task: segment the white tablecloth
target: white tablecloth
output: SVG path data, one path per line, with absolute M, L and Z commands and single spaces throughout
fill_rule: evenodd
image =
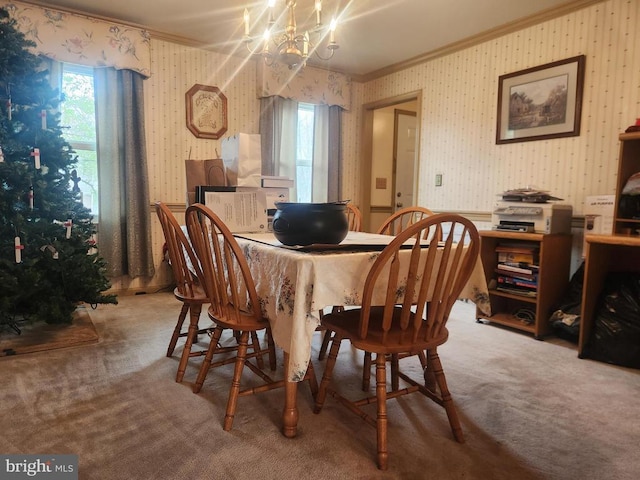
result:
M 298 381 L 303 378 L 310 358 L 312 337 L 320 321 L 319 312 L 322 308 L 337 305 L 359 305 L 365 279 L 379 251 L 350 250 L 343 246 L 341 251 L 301 251 L 273 245 L 278 243 L 271 234 L 249 235 L 238 234 L 236 238 L 246 257 L 255 282 L 262 310 L 270 322 L 275 343 L 289 354 L 289 381 Z M 487 286 L 481 262 L 478 257 L 477 265 L 460 297 L 472 300 L 483 312 L 490 314 Z M 361 244 L 367 234 L 350 232 L 344 243 Z M 369 234 L 378 242 L 380 236 Z

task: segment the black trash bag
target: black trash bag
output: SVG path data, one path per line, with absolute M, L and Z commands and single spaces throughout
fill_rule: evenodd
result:
M 554 310 L 549 321 L 558 336 L 577 343 L 579 336 L 584 273 L 585 263 L 583 262 L 572 276 L 569 283 L 566 293 Z
M 634 368 L 640 368 L 640 273 L 632 272 L 623 272 L 621 273 L 609 273 L 606 278 L 603 291 L 598 300 L 593 328 L 585 350 L 585 357 L 617 365 Z

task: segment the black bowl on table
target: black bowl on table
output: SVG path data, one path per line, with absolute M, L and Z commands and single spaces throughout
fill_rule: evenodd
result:
M 273 218 L 273 231 L 276 238 L 283 244 L 289 246 L 306 246 L 314 244 L 339 244 L 346 236 L 348 232 L 348 221 L 346 211 L 346 201 L 339 202 L 319 203 L 302 203 L 276 202 L 276 211 Z

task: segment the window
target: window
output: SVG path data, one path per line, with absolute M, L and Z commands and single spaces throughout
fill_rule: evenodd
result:
M 313 164 L 314 142 L 314 123 L 315 119 L 314 110 L 314 105 L 302 103 L 298 103 L 298 112 L 296 152 L 296 182 L 297 202 L 312 202 L 312 197 Z
M 93 215 L 97 216 L 99 212 L 98 195 L 98 170 L 96 150 L 96 132 L 93 71 L 91 67 L 68 64 L 63 64 L 62 79 L 62 89 L 65 99 L 60 105 L 61 117 L 61 123 L 65 140 L 72 146 L 78 158 L 76 167 L 77 175 L 81 179 L 78 185 L 82 193 L 83 204 L 90 209 Z

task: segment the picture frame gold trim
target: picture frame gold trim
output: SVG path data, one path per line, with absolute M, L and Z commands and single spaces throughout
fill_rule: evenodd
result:
M 580 135 L 581 112 L 584 83 L 585 54 L 499 76 L 497 115 L 496 144 L 501 144 L 575 136 Z
M 186 126 L 196 138 L 213 139 L 219 139 L 227 130 L 227 100 L 225 96 L 218 87 L 196 84 L 185 93 L 186 111 Z

